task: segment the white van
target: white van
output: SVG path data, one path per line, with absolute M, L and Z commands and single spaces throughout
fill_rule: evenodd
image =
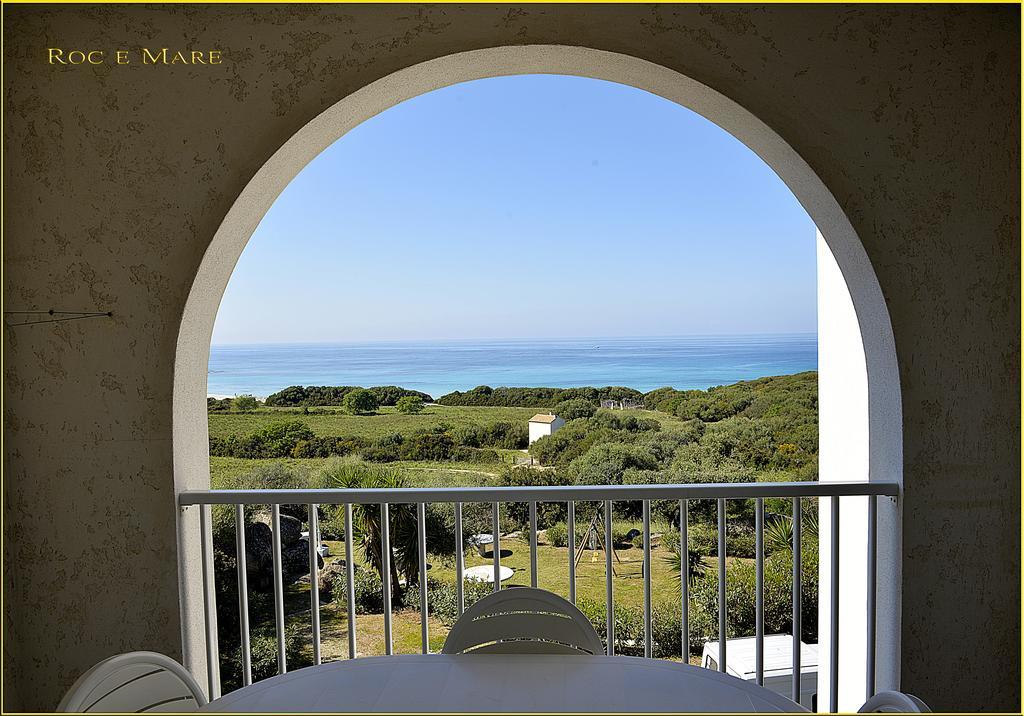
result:
M 792 697 L 792 636 L 787 634 L 764 636 L 764 687 L 787 698 Z M 756 682 L 756 637 L 727 639 L 726 673 L 749 682 Z M 818 658 L 817 644 L 801 643 L 800 704 L 813 711 L 816 705 Z M 705 643 L 701 663 L 704 668 L 719 670 L 719 641 Z

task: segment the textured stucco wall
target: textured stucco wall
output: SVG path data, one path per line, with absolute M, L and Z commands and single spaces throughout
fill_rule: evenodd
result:
M 865 243 L 891 312 L 901 369 L 905 428 L 903 686 L 941 709 L 1018 709 L 1019 705 L 1020 410 L 1019 8 L 843 6 L 257 6 L 5 7 L 4 308 L 113 309 L 114 318 L 4 330 L 6 707 L 48 710 L 80 671 L 113 652 L 144 648 L 175 653 L 179 639 L 171 446 L 171 397 L 177 328 L 192 277 L 221 219 L 252 173 L 295 131 L 339 98 L 396 69 L 456 51 L 519 43 L 561 43 L 622 52 L 671 67 L 716 89 L 752 111 L 795 147 L 830 187 Z M 218 67 L 51 67 L 44 62 L 50 46 L 108 49 L 162 46 L 223 49 L 226 63 Z

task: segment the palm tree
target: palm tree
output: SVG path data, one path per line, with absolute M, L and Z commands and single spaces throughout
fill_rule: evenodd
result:
M 418 540 L 415 509 L 410 504 L 389 504 L 389 533 L 392 555 L 388 561 L 393 601 L 398 605 L 402 604 L 404 593 L 399 578 L 400 573 L 404 575 L 408 584 L 418 583 Z M 397 469 L 354 462 L 336 461 L 327 465 L 321 474 L 321 484 L 324 488 L 343 489 L 388 489 L 403 488 L 408 486 L 402 472 Z M 381 549 L 381 509 L 379 504 L 353 504 L 353 542 L 361 546 L 365 558 L 383 579 L 383 563 Z
M 688 583 L 692 586 L 697 579 L 705 574 L 707 570 L 707 566 L 699 553 L 693 550 L 688 550 Z M 681 568 L 681 554 L 678 544 L 670 545 L 671 552 L 663 558 L 669 564 L 674 574 L 679 575 Z M 679 589 L 679 580 L 675 579 L 675 584 Z
M 764 534 L 765 548 L 767 553 L 782 552 L 792 552 L 793 542 L 793 521 L 791 517 L 782 515 L 777 515 L 766 521 L 764 528 Z M 803 538 L 816 538 L 818 534 L 818 520 L 815 513 L 802 515 L 801 522 L 801 532 Z

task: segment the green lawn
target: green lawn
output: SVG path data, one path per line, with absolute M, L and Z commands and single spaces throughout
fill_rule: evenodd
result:
M 643 604 L 642 547 L 617 549 L 613 584 L 615 604 L 640 608 Z M 322 656 L 324 660 L 348 659 L 348 625 L 344 603 L 331 601 L 320 606 Z M 568 548 L 556 548 L 547 544 L 541 531 L 538 541 L 538 585 L 568 598 Z M 674 574 L 665 560 L 669 550 L 661 547 L 659 537 L 652 538 L 652 603 L 679 605 L 678 575 Z M 577 567 L 577 598 L 601 601 L 605 599 L 605 559 L 603 551 L 585 551 Z M 393 651 L 398 654 L 419 653 L 421 648 L 420 615 L 418 609 L 406 608 L 393 612 Z M 383 614 L 367 614 L 356 616 L 357 652 L 359 656 L 383 655 Z M 512 551 L 512 556 L 502 557 L 502 565 L 511 567 L 516 573 L 503 585 L 530 585 L 530 551 L 528 541 L 509 535 L 502 538 L 501 547 Z M 287 587 L 285 604 L 288 625 L 297 625 L 304 635 L 310 635 L 309 586 L 305 581 Z M 454 582 L 455 570 L 452 561 L 432 556 L 430 574 L 435 579 Z M 428 621 L 430 648 L 435 653 L 441 650 L 448 629 L 431 615 Z M 492 565 L 491 559 L 480 557 L 476 550 L 466 552 L 465 566 Z M 344 542 L 326 541 L 331 550 L 327 563 L 342 559 Z M 654 523 L 652 530 L 654 536 L 668 527 Z M 366 567 L 358 548 L 355 554 L 359 564 Z M 713 568 L 715 560 L 707 557 L 708 566 Z M 587 527 L 584 523 L 580 528 L 580 536 Z M 740 561 L 729 557 L 728 562 Z
M 411 434 L 417 430 L 431 428 L 444 421 L 455 428 L 471 425 L 485 425 L 500 421 L 525 423 L 539 410 L 532 408 L 427 406 L 420 414 L 408 415 L 399 413 L 392 407 L 382 407 L 374 415 L 349 415 L 336 408 L 322 408 L 330 414 L 303 414 L 301 408 L 270 408 L 244 414 L 221 412 L 208 413 L 210 437 L 228 438 L 232 435 L 244 436 L 273 422 L 289 419 L 300 420 L 319 436 L 357 436 L 372 440 L 394 433 Z

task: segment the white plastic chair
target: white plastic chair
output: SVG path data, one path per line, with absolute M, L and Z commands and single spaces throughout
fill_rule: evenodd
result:
M 110 657 L 92 667 L 76 681 L 57 708 L 59 712 L 171 712 L 194 711 L 207 703 L 207 699 L 191 674 L 179 663 L 159 653 L 140 651 Z
M 923 701 L 913 695 L 895 691 L 883 691 L 877 693 L 866 701 L 864 705 L 859 709 L 858 713 L 927 713 L 932 711 Z
M 526 587 L 497 591 L 485 597 L 466 610 L 450 631 L 441 650 L 445 654 L 487 653 L 570 654 L 603 654 L 603 646 L 597 633 L 585 615 L 570 602 L 548 591 Z

